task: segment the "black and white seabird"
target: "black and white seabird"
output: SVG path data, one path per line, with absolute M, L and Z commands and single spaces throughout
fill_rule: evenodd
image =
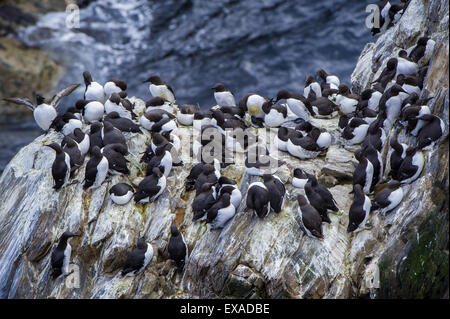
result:
M 421 37 L 418 41 L 416 46 L 411 50 L 408 56 L 410 60 L 422 66 L 427 65 L 430 60 L 432 54 L 435 46 L 435 41 L 431 39 L 428 37 Z
M 117 112 L 120 116 L 120 117 L 130 119 L 130 120 L 136 117 L 136 115 L 133 111 L 133 106 L 129 100 L 123 99 L 122 99 L 118 93 L 113 93 L 104 104 L 106 114 L 109 114 L 113 112 Z
M 154 202 L 162 193 L 166 187 L 166 178 L 160 168 L 154 167 L 152 174 L 147 176 L 139 183 L 137 192 L 134 195 L 134 199 L 136 203 L 141 203 Z
M 224 85 L 221 83 L 217 83 L 212 88 L 214 91 L 214 97 L 216 101 L 217 105 L 221 106 L 219 107 L 226 106 L 236 106 L 236 104 L 234 96 L 232 92 L 226 89 Z
M 171 236 L 168 243 L 168 250 L 169 258 L 174 261 L 178 271 L 182 272 L 187 259 L 188 259 L 188 247 L 184 240 L 183 236 L 174 223 L 172 223 L 171 228 Z
M 170 151 L 170 145 L 166 145 L 160 147 L 155 150 L 155 156 L 152 157 L 148 164 L 146 171 L 146 175 L 151 175 L 153 172 L 153 168 L 158 167 L 164 167 L 164 175 L 167 177 L 170 173 L 173 165 L 172 162 L 172 157 Z
M 406 132 L 414 136 L 418 135 L 420 131 L 428 122 L 419 118 L 423 116 L 423 115 L 427 115 L 431 114 L 431 111 L 427 105 L 412 105 L 407 107 L 402 110 L 401 123 L 406 126 Z
M 358 95 L 351 93 L 350 88 L 345 84 L 340 84 L 339 87 L 338 95 L 336 97 L 336 102 L 338 105 L 342 113 L 345 114 L 351 113 L 355 111 L 357 106 L 359 102 L 360 97 Z
M 303 195 L 297 195 L 298 206 L 299 205 L 297 212 L 300 219 L 300 225 L 302 230 L 306 235 L 310 237 L 323 238 L 322 225 L 322 219 L 320 215 L 316 209 L 312 206 L 311 206 Z
M 329 75 L 325 70 L 321 69 L 317 72 L 317 75 L 321 80 L 322 78 L 323 82 L 329 84 L 331 89 L 338 89 L 339 85 L 340 85 L 340 81 L 338 77 L 334 75 Z
M 55 158 L 52 165 L 52 175 L 55 185 L 52 187 L 57 191 L 67 184 L 69 179 L 71 170 L 70 161 L 70 156 L 63 150 L 59 144 L 55 143 L 50 143 L 52 144 L 45 145 L 55 150 L 56 154 Z
M 437 116 L 430 114 L 426 114 L 418 117 L 417 120 L 427 122 L 420 130 L 417 137 L 417 145 L 418 149 L 428 150 L 432 148 L 437 141 L 441 138 L 445 131 L 445 125 L 442 119 Z
M 366 196 L 361 185 L 356 183 L 353 188 L 354 199 L 349 211 L 349 224 L 346 232 L 351 232 L 363 230 L 368 219 L 372 204 L 368 196 Z
M 219 187 L 218 196 L 222 195 L 222 194 L 226 193 L 230 194 L 230 200 L 232 204 L 236 209 L 238 208 L 240 204 L 242 199 L 242 195 L 235 181 L 224 176 L 221 176 L 218 181 Z
M 397 70 L 398 62 L 397 58 L 392 58 L 387 61 L 386 67 L 383 70 L 378 78 L 374 81 L 371 83 L 380 83 L 382 88 L 383 88 L 383 91 L 390 82 L 394 80 L 397 73 Z
M 124 136 L 120 130 L 114 127 L 112 123 L 105 121 L 101 130 L 101 135 L 103 142 L 104 146 L 111 144 L 118 144 L 116 143 L 122 144 L 126 147 L 127 147 L 126 140 Z
M 392 181 L 387 185 L 389 186 L 378 192 L 372 202 L 372 210 L 379 210 L 380 213 L 385 216 L 387 213 L 397 207 L 402 201 L 404 194 L 403 190 L 400 183 L 396 181 Z
M 97 122 L 102 120 L 105 112 L 105 108 L 103 104 L 101 102 L 94 100 L 78 100 L 75 105 L 77 109 L 82 111 L 82 113 L 83 117 L 86 122 L 91 123 Z
M 335 200 L 331 192 L 323 185 L 318 182 L 316 177 L 313 175 L 307 174 L 308 178 L 307 184 L 309 182 L 311 186 L 313 191 L 320 195 L 321 198 L 326 206 L 327 209 L 337 213 L 339 209 Z
M 377 119 L 370 124 L 368 129 L 367 134 L 362 144 L 362 147 L 365 147 L 370 144 L 371 145 L 377 150 L 381 152 L 382 149 L 386 140 L 386 134 L 383 128 L 383 118 L 381 117 L 377 117 Z
M 278 127 L 280 126 L 286 121 L 287 117 L 287 107 L 281 104 L 273 104 L 272 101 L 267 101 L 262 105 L 262 109 L 265 115 L 264 116 L 264 122 L 266 126 L 271 127 Z
M 355 157 L 358 159 L 365 157 L 373 166 L 373 173 L 372 180 L 370 188 L 370 192 L 374 192 L 373 191 L 376 185 L 381 179 L 383 174 L 383 168 L 384 166 L 382 158 L 381 153 L 377 150 L 369 143 L 368 143 L 360 149 L 355 152 Z
M 90 154 L 90 158 L 86 165 L 85 174 L 85 182 L 83 188 L 86 189 L 91 189 L 98 188 L 105 181 L 108 171 L 109 166 L 108 159 L 102 154 L 100 149 L 98 146 L 94 146 Z
M 410 147 L 406 151 L 406 157 L 402 162 L 398 170 L 397 175 L 397 180 L 403 184 L 407 184 L 411 183 L 417 179 L 420 175 L 422 171 L 424 166 L 424 162 L 425 162 L 423 153 L 415 148 Z
M 316 81 L 312 75 L 309 75 L 306 77 L 304 90 L 303 94 L 307 99 L 311 91 L 313 91 L 317 98 L 318 97 L 322 97 L 321 87 L 319 83 Z
M 381 92 L 372 88 L 370 88 L 363 91 L 360 96 L 360 101 L 357 107 L 357 109 L 363 109 L 367 108 L 372 110 L 376 112 L 378 112 L 379 108 L 379 102 L 382 96 Z
M 175 117 L 173 114 L 161 109 L 151 109 L 147 111 L 141 116 L 139 121 L 141 126 L 150 131 L 155 124 L 160 122 L 165 119 L 174 119 Z
M 130 185 L 126 183 L 118 183 L 111 187 L 109 191 L 110 197 L 113 202 L 118 205 L 124 205 L 130 201 L 134 194 L 134 188 Z
M 116 79 L 110 79 L 103 86 L 105 94 L 105 97 L 108 98 L 114 93 L 119 93 L 127 90 L 127 83 L 124 81 Z
M 136 248 L 131 251 L 128 255 L 123 267 L 123 269 L 121 273 L 122 277 L 125 276 L 131 276 L 136 275 L 140 273 L 145 270 L 145 269 L 152 259 L 154 254 L 152 245 L 146 242 L 143 237 L 138 240 Z
M 290 92 L 287 90 L 280 90 L 277 94 L 276 102 L 285 99 L 287 104 L 289 108 L 295 115 L 304 120 L 307 121 L 309 120 L 312 112 L 312 109 L 310 104 L 306 97 L 303 96 L 303 95 Z
M 201 184 L 196 192 L 195 198 L 192 204 L 193 217 L 193 221 L 195 221 L 203 218 L 207 212 L 216 202 L 218 196 L 217 189 L 217 185 L 216 181 L 211 183 L 205 183 Z
M 263 177 L 264 184 L 269 193 L 270 207 L 277 215 L 281 212 L 285 199 L 286 190 L 285 186 L 280 179 L 276 176 L 268 174 L 264 174 Z
M 354 117 L 350 120 L 348 125 L 345 128 L 342 133 L 342 137 L 344 140 L 346 144 L 351 145 L 359 144 L 363 142 L 366 136 L 368 131 L 369 125 L 367 122 L 362 119 Z
M 413 75 L 417 74 L 417 73 L 419 69 L 418 64 L 412 61 L 408 58 L 407 53 L 405 50 L 400 50 L 398 54 L 397 61 L 398 61 L 397 68 L 397 73 L 395 74 Z
M 301 159 L 309 159 L 317 157 L 321 152 L 321 150 L 317 143 L 317 139 L 318 139 L 321 133 L 318 128 L 314 128 L 309 135 L 305 136 L 299 131 L 292 132 L 289 136 L 287 144 L 287 150 L 291 155 Z
M 34 118 L 39 127 L 44 131 L 48 131 L 52 123 L 57 116 L 56 108 L 58 107 L 59 103 L 63 97 L 70 95 L 73 91 L 79 87 L 79 84 L 74 84 L 60 91 L 55 95 L 53 97 L 50 104 L 45 103 L 45 98 L 39 94 L 35 94 L 35 104 L 26 98 L 4 98 L 5 101 L 20 105 L 24 105 L 30 108 L 33 112 Z
M 400 114 L 403 100 L 401 93 L 406 93 L 402 87 L 397 84 L 393 84 L 389 89 L 384 92 L 382 97 L 380 100 L 379 106 L 380 112 L 382 112 L 386 115 L 386 119 L 384 123 L 384 127 L 388 128 L 392 127 L 395 122 L 398 118 Z
M 294 169 L 293 177 L 291 183 L 295 188 L 304 189 L 305 184 L 307 183 L 309 178 L 309 174 L 299 168 L 295 168 L 297 169 Z
M 265 185 L 261 182 L 255 182 L 251 184 L 250 183 L 247 193 L 246 205 L 247 209 L 253 210 L 259 218 L 263 218 L 269 213 L 270 209 L 270 195 L 268 190 Z
M 402 163 L 406 156 L 406 151 L 408 147 L 407 145 L 403 143 L 399 143 L 397 137 L 395 136 L 390 139 L 390 146 L 393 150 L 390 156 L 389 163 L 390 161 L 390 169 L 389 176 L 390 176 L 396 180 L 398 180 L 398 171 Z
M 104 121 L 110 123 L 116 128 L 123 132 L 132 133 L 142 133 L 141 129 L 140 131 L 140 126 L 131 120 L 127 118 L 122 117 L 116 112 L 110 112 L 104 119 Z
M 97 82 L 93 81 L 92 77 L 89 71 L 85 71 L 84 70 L 83 75 L 85 86 L 84 100 L 95 100 L 104 103 L 106 97 L 105 94 L 103 86 Z
M 275 142 L 277 146 L 278 150 L 284 151 L 287 152 L 287 144 L 290 134 L 291 134 L 296 131 L 295 130 L 291 128 L 285 127 L 281 127 L 278 129 L 277 136 L 275 139 Z
M 211 229 L 216 229 L 223 228 L 229 220 L 233 218 L 235 214 L 236 209 L 234 205 L 233 205 L 231 201 L 231 197 L 229 193 L 223 193 L 218 199 L 207 211 L 206 223 L 211 223 Z
M 101 133 L 103 126 L 103 124 L 99 122 L 96 122 L 91 124 L 89 134 L 90 145 L 89 148 L 89 153 L 93 154 L 92 153 L 93 147 L 96 146 L 100 148 L 100 149 L 104 146 L 102 137 Z
M 254 93 L 249 93 L 244 96 L 239 102 L 239 106 L 243 109 L 249 112 L 250 115 L 256 118 L 264 118 L 264 113 L 262 110 L 262 106 L 265 102 L 269 100 L 269 99 Z
M 372 183 L 374 173 L 374 169 L 372 163 L 366 158 L 361 154 L 358 155 L 362 155 L 356 159 L 359 161 L 359 162 L 353 174 L 353 185 L 360 184 L 365 194 L 369 194 Z
M 127 164 L 129 162 L 125 157 L 128 153 L 126 146 L 120 143 L 115 143 L 113 144 L 109 144 L 101 149 L 101 153 L 107 158 L 109 166 L 108 167 L 108 172 L 111 174 L 120 174 L 129 175 L 130 173 Z
M 66 111 L 66 112 L 62 114 L 57 116 L 53 121 L 50 127 L 54 129 L 55 131 L 60 132 L 64 135 L 68 135 L 72 133 L 76 128 L 80 128 L 81 129 L 83 124 L 81 120 L 79 120 L 77 116 L 69 111 Z
M 421 84 L 421 80 L 419 76 L 413 75 L 409 75 L 399 74 L 397 77 L 396 83 L 402 87 L 408 95 L 415 93 L 419 95 L 420 95 L 421 91 L 423 87 L 423 81 Z
M 170 102 L 171 103 L 175 103 L 176 98 L 173 89 L 167 83 L 162 81 L 160 77 L 157 75 L 152 75 L 146 80 L 142 83 L 150 83 L 149 86 L 150 93 L 151 93 L 153 97 L 160 97 Z
M 339 112 L 339 106 L 337 105 L 328 98 L 323 96 L 318 98 L 314 95 L 310 93 L 310 95 L 308 98 L 312 111 L 311 113 L 315 118 L 328 119 L 333 118 L 337 116 Z
M 89 150 L 90 146 L 90 140 L 89 135 L 84 133 L 81 129 L 77 128 L 76 128 L 72 134 L 66 135 L 68 136 L 74 140 L 78 145 L 80 151 L 83 156 L 87 154 Z
M 69 243 L 70 239 L 74 237 L 79 237 L 80 235 L 73 233 L 69 231 L 65 231 L 61 236 L 59 242 L 57 246 L 53 251 L 51 255 L 52 278 L 57 279 L 61 275 L 68 275 L 69 273 L 68 268 L 70 264 L 71 253 L 72 249 Z
M 81 153 L 78 143 L 68 136 L 65 136 L 61 142 L 61 146 L 64 152 L 65 152 L 69 155 L 70 161 L 70 175 L 71 179 L 73 177 L 76 170 L 83 165 L 84 161 L 84 157 Z
M 178 112 L 177 115 L 177 119 L 180 124 L 187 126 L 192 126 L 193 124 L 194 118 L 194 114 L 199 111 L 200 111 L 200 107 L 198 105 L 186 104 L 185 104 L 180 107 Z
M 321 217 L 323 222 L 332 223 L 328 215 L 327 211 L 332 208 L 334 211 L 336 206 L 333 199 L 329 202 L 322 198 L 323 192 L 317 192 L 317 186 L 313 188 L 313 181 L 309 178 L 306 184 L 305 183 L 304 189 L 306 197 L 311 205 L 317 210 Z

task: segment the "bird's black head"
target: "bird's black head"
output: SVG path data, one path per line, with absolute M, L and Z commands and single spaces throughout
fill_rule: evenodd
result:
M 84 71 L 83 74 L 84 82 L 86 86 L 90 85 L 90 84 L 92 81 L 92 77 L 89 71 Z
M 305 87 L 306 87 L 312 83 L 316 82 L 313 76 L 312 75 L 308 75 L 306 78 L 305 83 Z
M 308 204 L 307 200 L 306 199 L 303 195 L 299 194 L 297 197 L 297 199 L 299 206 L 303 206 Z
M 166 100 L 160 97 L 153 97 L 153 98 L 147 101 L 146 103 L 146 107 L 155 106 L 163 106 L 166 101 Z
M 103 126 L 102 123 L 99 122 L 95 122 L 91 124 L 90 129 L 90 133 L 91 135 L 100 131 Z
M 114 126 L 109 122 L 104 122 L 104 131 L 105 133 L 114 130 Z
M 164 168 L 162 167 L 154 167 L 152 171 L 152 172 L 155 176 L 159 178 L 163 176 L 163 174 Z
M 229 184 L 234 185 L 237 183 L 234 180 L 229 178 L 225 176 L 221 176 L 218 181 L 218 182 L 220 185 Z
M 277 93 L 277 96 L 275 102 L 279 102 L 277 101 L 284 99 L 289 99 L 291 95 L 289 91 L 285 89 L 281 90 Z
M 65 136 L 62 141 L 61 144 L 61 146 L 65 147 L 66 145 L 69 149 L 70 148 L 78 147 L 78 144 L 69 136 Z
M 321 69 L 317 72 L 317 76 L 325 81 L 326 81 L 326 78 L 328 75 L 326 71 L 322 69 Z
M 398 54 L 399 57 L 403 58 L 407 58 L 407 51 L 403 50 L 400 50 Z
M 164 83 L 159 76 L 160 75 L 153 75 L 151 76 L 142 83 L 150 83 L 156 85 L 160 85 L 164 84 Z
M 75 108 L 79 110 L 83 110 L 84 108 L 89 102 L 88 100 L 78 100 L 75 104 Z
M 390 58 L 392 59 L 388 60 L 387 64 L 387 68 L 388 70 L 392 70 L 396 69 L 398 64 L 398 60 L 395 58 Z
M 137 244 L 137 248 L 142 250 L 143 249 L 147 249 L 147 244 L 144 237 L 142 237 L 138 239 Z
M 417 43 L 417 45 L 422 46 L 426 46 L 428 41 L 431 38 L 427 37 L 423 37 L 419 38 L 419 39 Z
M 216 92 L 222 92 L 226 91 L 225 87 L 222 83 L 218 83 L 216 84 L 211 88 Z
M 127 87 L 127 83 L 124 81 L 116 79 L 111 79 L 107 82 L 111 82 L 115 83 L 115 85 L 119 87 L 122 91 L 126 91 Z
M 161 134 L 156 132 L 152 134 L 152 141 L 154 145 L 160 145 L 165 142 L 167 142 L 167 139 Z
M 361 98 L 361 100 L 369 100 L 371 97 L 374 90 L 372 89 L 367 89 L 363 91 L 360 96 Z
M 349 85 L 344 84 L 340 84 L 338 88 L 338 93 L 342 95 L 347 94 L 351 93 L 350 92 L 350 90 L 348 86 Z
M 45 98 L 44 96 L 40 94 L 36 94 L 35 96 L 36 100 L 36 104 L 39 105 L 45 103 Z
M 101 150 L 99 146 L 94 146 L 91 151 L 91 157 L 95 157 L 96 158 L 101 157 L 103 156 L 101 152 Z
M 274 177 L 270 174 L 265 174 L 262 176 L 265 183 L 270 181 L 274 179 Z
M 177 227 L 174 222 L 172 222 L 171 227 L 171 235 L 174 237 L 176 237 L 180 235 L 179 231 Z
M 65 231 L 61 236 L 60 240 L 68 240 L 69 238 L 76 237 L 80 237 L 80 235 L 78 234 L 73 233 L 69 231 Z
M 400 85 L 396 84 L 394 84 L 390 89 L 391 94 L 394 95 L 398 95 L 400 92 L 407 93 Z
M 122 91 L 118 93 L 121 99 L 125 99 L 128 95 L 126 91 Z
M 110 112 L 107 116 L 107 118 L 112 119 L 119 119 L 120 117 L 119 113 L 114 111 L 112 112 Z
M 53 143 L 45 145 L 45 146 L 49 147 L 53 149 L 58 153 L 62 152 L 61 146 L 57 143 L 53 142 Z
M 112 103 L 117 104 L 119 104 L 121 102 L 121 98 L 119 94 L 117 93 L 112 93 L 109 99 Z

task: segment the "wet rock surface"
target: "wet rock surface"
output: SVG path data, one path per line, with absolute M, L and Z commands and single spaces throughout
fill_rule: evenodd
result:
M 0 192 L 5 200 L 0 203 L 0 296 L 12 298 L 197 298 L 233 297 L 248 298 L 347 298 L 370 297 L 388 298 L 411 297 L 415 298 L 448 296 L 448 71 L 442 71 L 448 64 L 448 19 L 441 12 L 448 12 L 448 1 L 428 1 L 412 0 L 400 22 L 378 38 L 377 43 L 367 45 L 356 66 L 352 79 L 354 88 L 365 89 L 381 69 L 373 65 L 383 65 L 394 54 L 393 44 L 406 49 L 426 30 L 437 42 L 422 95 L 434 96 L 429 105 L 431 110 L 446 122 L 446 138 L 432 150 L 425 153 L 426 167 L 418 180 L 404 187 L 405 194 L 403 202 L 385 217 L 375 212 L 369 218 L 372 227 L 357 233 L 347 233 L 348 211 L 353 199 L 351 178 L 356 162 L 353 156 L 354 149 L 342 147 L 336 130 L 337 120 L 318 120 L 312 123 L 333 132 L 334 142 L 327 152 L 315 159 L 304 161 L 296 159 L 286 153 L 279 153 L 277 157 L 287 163 L 276 173 L 286 185 L 288 197 L 280 214 L 271 213 L 262 220 L 245 211 L 245 196 L 249 184 L 259 179 L 244 173 L 242 158 L 222 171 L 223 175 L 234 178 L 240 184 L 243 200 L 234 218 L 221 230 L 212 230 L 202 222 L 192 222 L 193 192 L 185 192 L 184 181 L 192 166 L 186 154 L 181 155 L 185 166 L 172 168 L 166 189 L 156 202 L 144 205 L 132 203 L 117 207 L 109 198 L 108 189 L 117 182 L 135 183 L 145 170 L 138 158 L 150 142 L 147 135 L 134 135 L 128 141 L 131 176 L 113 176 L 112 181 L 93 191 L 83 191 L 81 183 L 54 192 L 51 168 L 54 152 L 42 146 L 53 141 L 60 142 L 62 137 L 54 133 L 43 135 L 22 149 L 8 165 L 0 179 Z M 295 196 L 299 191 L 290 184 L 294 168 L 299 167 L 314 174 L 329 187 L 341 211 L 330 215 L 331 224 L 323 224 L 324 240 L 306 237 L 300 229 Z M 83 234 L 72 240 L 72 260 L 80 269 L 80 288 L 70 288 L 61 277 L 54 281 L 50 279 L 50 254 L 61 234 L 68 229 Z M 135 277 L 120 277 L 121 267 L 129 251 L 134 248 L 139 236 L 144 236 L 153 246 L 155 254 L 146 271 Z M 170 225 L 174 219 L 189 248 L 189 256 L 183 274 L 177 273 L 174 265 L 168 260 L 167 243 L 170 237 Z M 190 129 L 180 126 L 179 133 L 183 143 L 188 142 Z M 83 181 L 86 162 L 74 177 Z M 138 109 L 142 112 L 144 101 L 134 98 Z M 433 23 L 428 18 L 431 12 L 440 19 Z M 411 142 L 410 137 L 400 134 L 401 142 Z M 270 129 L 268 139 L 273 138 L 276 130 Z M 415 13 L 423 18 L 410 21 Z

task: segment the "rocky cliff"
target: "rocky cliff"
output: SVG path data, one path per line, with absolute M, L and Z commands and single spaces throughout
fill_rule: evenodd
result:
M 184 191 L 184 181 L 192 166 L 186 154 L 182 156 L 185 166 L 173 168 L 167 188 L 156 202 L 139 206 L 132 202 L 119 207 L 109 200 L 108 190 L 112 185 L 127 178 L 115 175 L 110 182 L 93 191 L 83 191 L 80 183 L 55 192 L 52 188 L 51 166 L 54 152 L 41 146 L 52 141 L 60 142 L 62 137 L 54 133 L 40 136 L 31 144 L 22 148 L 6 168 L 0 180 L 0 298 L 190 298 L 219 297 L 270 298 L 351 298 L 448 297 L 448 137 L 431 151 L 425 152 L 426 166 L 418 180 L 404 187 L 405 195 L 402 204 L 385 217 L 373 212 L 370 217 L 371 228 L 357 233 L 347 233 L 348 211 L 352 201 L 351 178 L 357 163 L 353 155 L 355 148 L 346 148 L 341 144 L 337 131 L 337 119 L 331 120 L 313 120 L 316 126 L 328 128 L 333 134 L 334 142 L 327 153 L 313 160 L 301 161 L 281 152 L 278 157 L 288 163 L 276 173 L 287 186 L 288 198 L 280 215 L 270 214 L 262 221 L 244 210 L 246 189 L 257 178 L 245 175 L 241 157 L 221 173 L 238 181 L 244 197 L 235 217 L 221 230 L 211 230 L 202 222 L 192 222 L 192 202 L 195 194 Z M 437 41 L 422 94 L 433 97 L 429 104 L 431 111 L 445 121 L 447 135 L 449 126 L 448 67 L 448 1 L 412 0 L 401 21 L 363 49 L 351 79 L 354 91 L 362 91 L 377 76 L 388 59 L 396 54 L 401 48 L 408 49 L 425 33 Z M 306 237 L 300 229 L 297 214 L 296 190 L 290 185 L 293 169 L 298 167 L 319 176 L 319 180 L 329 187 L 340 208 L 339 213 L 329 215 L 333 223 L 324 225 L 324 240 Z M 64 284 L 62 277 L 54 281 L 50 279 L 50 254 L 60 236 L 66 230 L 77 231 L 83 235 L 72 240 L 72 260 L 80 269 L 80 288 L 71 288 Z M 120 278 L 119 272 L 128 252 L 135 247 L 138 236 L 144 236 L 153 245 L 155 254 L 147 270 L 139 276 Z M 178 274 L 168 258 L 167 247 L 172 219 L 178 225 L 188 245 L 189 256 L 183 275 Z M 149 143 L 148 135 L 136 135 L 128 139 L 130 167 L 129 182 L 136 182 L 144 169 L 137 160 Z M 190 130 L 180 126 L 179 132 L 183 142 L 187 142 Z M 144 111 L 143 101 L 135 98 L 137 113 Z M 77 173 L 76 179 L 84 180 L 84 165 Z M 401 142 L 409 142 L 409 137 L 399 134 Z M 267 138 L 271 139 L 277 130 L 271 129 Z

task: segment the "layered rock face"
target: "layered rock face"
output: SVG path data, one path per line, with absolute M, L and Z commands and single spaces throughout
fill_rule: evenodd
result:
M 21 150 L 7 166 L 0 180 L 0 297 L 7 298 L 205 298 L 228 297 L 255 298 L 355 298 L 448 297 L 448 124 L 449 110 L 448 85 L 448 1 L 412 0 L 399 23 L 380 36 L 376 42 L 368 44 L 362 53 L 352 76 L 352 86 L 357 93 L 363 90 L 377 77 L 389 58 L 395 56 L 398 50 L 411 48 L 424 33 L 437 41 L 422 94 L 435 97 L 429 103 L 430 110 L 445 121 L 446 137 L 433 150 L 425 152 L 426 166 L 417 181 L 404 186 L 405 195 L 402 203 L 385 217 L 375 212 L 368 218 L 373 227 L 357 233 L 347 233 L 349 207 L 353 200 L 351 178 L 357 163 L 353 155 L 355 148 L 343 147 L 337 132 L 337 120 L 313 120 L 314 125 L 325 128 L 332 133 L 334 141 L 326 153 L 313 160 L 299 160 L 281 151 L 277 157 L 286 162 L 276 173 L 286 185 L 288 196 L 280 215 L 272 213 L 262 220 L 244 209 L 248 185 L 259 179 L 244 173 L 243 158 L 237 157 L 237 163 L 222 170 L 222 174 L 238 182 L 244 198 L 235 216 L 222 230 L 212 230 L 203 222 L 192 222 L 192 203 L 195 193 L 185 191 L 184 182 L 192 165 L 188 154 L 182 153 L 183 167 L 173 167 L 165 192 L 153 203 L 139 206 L 132 202 L 118 207 L 109 199 L 108 188 L 119 182 L 136 183 L 146 170 L 138 161 L 150 141 L 147 135 L 135 135 L 128 138 L 130 177 L 113 176 L 112 181 L 93 191 L 83 191 L 81 183 L 54 192 L 51 171 L 54 151 L 42 146 L 53 141 L 60 142 L 63 137 L 54 133 L 43 135 Z M 290 183 L 294 168 L 301 168 L 319 177 L 319 181 L 328 186 L 341 210 L 336 214 L 330 214 L 332 223 L 323 225 L 324 240 L 306 237 L 300 229 L 295 197 L 298 192 Z M 50 278 L 50 254 L 62 233 L 67 230 L 78 231 L 83 236 L 72 239 L 72 260 L 79 271 L 79 285 L 70 285 L 61 277 L 56 280 Z M 129 251 L 134 248 L 140 235 L 153 245 L 155 254 L 146 271 L 138 276 L 121 278 L 119 273 Z M 168 260 L 167 246 L 172 220 L 177 224 L 189 248 L 189 256 L 183 274 L 176 273 L 174 264 Z M 189 142 L 190 128 L 180 126 L 179 134 L 183 144 Z M 144 102 L 133 97 L 138 115 L 144 108 Z M 86 161 L 74 178 L 83 181 Z M 267 130 L 266 140 L 273 140 L 277 129 Z M 412 139 L 400 132 L 399 142 L 410 143 Z

